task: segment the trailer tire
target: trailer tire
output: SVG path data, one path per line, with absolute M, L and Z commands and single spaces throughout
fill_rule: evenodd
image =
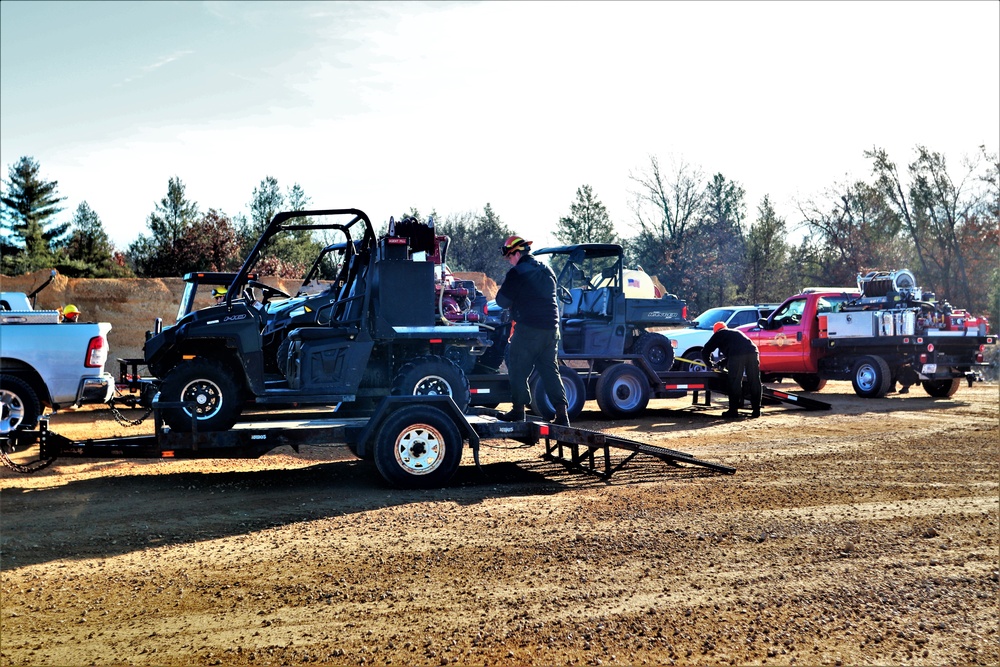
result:
M 822 390 L 827 383 L 827 380 L 821 378 L 817 375 L 813 374 L 796 374 L 791 377 L 804 391 L 811 392 L 816 392 Z
M 0 378 L 0 434 L 5 434 L 17 430 L 26 430 L 34 428 L 38 422 L 43 410 L 41 403 L 34 389 L 23 379 L 13 375 L 3 374 Z
M 421 405 L 409 405 L 394 411 L 380 425 L 375 436 L 373 457 L 377 468 L 384 479 L 393 486 L 404 488 L 435 488 L 443 486 L 453 477 L 461 462 L 463 439 L 457 426 L 449 415 L 438 407 Z
M 577 418 L 582 413 L 586 399 L 586 387 L 578 372 L 569 366 L 562 365 L 558 368 L 567 399 L 567 413 L 571 421 Z M 531 410 L 547 421 L 551 421 L 555 415 L 555 408 L 548 398 L 541 376 L 536 373 L 530 379 Z
M 403 365 L 392 382 L 391 395 L 420 395 L 425 396 L 450 395 L 462 413 L 466 412 L 471 400 L 471 391 L 468 378 L 459 366 L 447 358 L 436 355 L 427 355 L 415 359 Z
M 662 334 L 647 332 L 639 336 L 632 348 L 632 352 L 645 358 L 653 370 L 658 373 L 669 371 L 673 365 L 674 355 L 670 340 Z
M 931 396 L 937 398 L 948 398 L 954 395 L 957 391 L 961 384 L 961 379 L 955 377 L 954 379 L 932 380 L 926 380 L 921 382 L 922 388 Z
M 893 384 L 893 379 L 887 362 L 879 356 L 864 356 L 855 363 L 852 373 L 852 385 L 857 395 L 866 398 L 880 398 L 886 396 Z
M 597 381 L 595 392 L 598 404 L 602 412 L 611 418 L 619 418 L 635 416 L 640 413 L 646 408 L 649 398 L 649 381 L 643 372 L 635 366 L 625 363 L 619 363 L 605 370 Z
M 165 403 L 185 401 L 197 402 L 195 413 L 198 431 L 227 431 L 236 423 L 242 411 L 242 399 L 240 390 L 229 369 L 217 362 L 202 358 L 197 358 L 178 365 L 162 381 L 160 401 Z M 183 408 L 166 408 L 161 411 L 164 422 L 177 432 L 190 432 L 192 428 L 192 415 L 187 409 Z

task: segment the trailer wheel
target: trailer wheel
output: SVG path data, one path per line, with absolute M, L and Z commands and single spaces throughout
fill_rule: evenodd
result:
M 880 398 L 885 396 L 891 388 L 893 381 L 887 362 L 879 356 L 865 356 L 858 360 L 854 367 L 852 375 L 852 384 L 857 395 L 866 398 Z
M 198 431 L 226 431 L 235 424 L 242 410 L 240 391 L 230 371 L 219 363 L 201 358 L 197 358 L 178 365 L 162 380 L 160 402 L 194 402 L 196 406 L 193 413 L 186 408 L 166 408 L 162 410 L 163 419 L 173 429 L 179 432 L 190 432 L 192 428 L 192 415 L 196 418 Z
M 616 418 L 633 416 L 641 412 L 646 408 L 649 398 L 649 381 L 639 368 L 627 363 L 618 363 L 603 373 L 598 380 L 595 391 L 598 404 L 602 412 L 611 417 Z
M 586 398 L 586 389 L 583 381 L 575 369 L 561 364 L 559 370 L 561 379 L 566 394 L 568 407 L 567 412 L 571 421 L 577 418 L 582 413 Z M 531 410 L 547 421 L 551 421 L 555 415 L 555 409 L 547 395 L 540 375 L 534 373 L 530 381 L 531 403 Z
M 930 396 L 938 398 L 947 398 L 953 396 L 957 391 L 961 384 L 961 379 L 955 377 L 954 379 L 932 380 L 927 380 L 920 382 L 925 390 Z
M 391 393 L 395 395 L 412 395 L 425 396 L 450 395 L 460 410 L 464 413 L 471 402 L 471 391 L 468 378 L 459 366 L 447 358 L 435 355 L 427 355 L 413 360 L 403 365 L 392 382 Z
M 824 388 L 827 383 L 827 379 L 821 379 L 818 375 L 812 374 L 796 374 L 791 377 L 804 391 L 813 392 L 819 391 Z
M 397 410 L 385 419 L 376 433 L 374 447 L 374 459 L 377 468 L 385 480 L 394 486 L 406 488 L 436 488 L 444 485 L 453 477 L 461 461 L 463 440 L 458 428 L 450 416 L 439 408 L 431 406 L 408 405 Z
M 20 378 L 12 375 L 2 374 L 0 378 L 0 434 L 5 434 L 17 430 L 27 430 L 35 427 L 43 410 L 41 403 L 36 393 L 28 383 Z
M 645 358 L 655 372 L 659 373 L 669 371 L 674 363 L 674 353 L 669 339 L 662 334 L 647 332 L 639 336 L 632 348 L 632 352 Z

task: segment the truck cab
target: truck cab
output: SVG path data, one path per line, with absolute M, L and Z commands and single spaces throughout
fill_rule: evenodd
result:
M 859 296 L 858 291 L 844 288 L 838 291 L 809 289 L 800 294 L 786 299 L 767 319 L 762 318 L 754 325 L 740 327 L 757 346 L 761 356 L 761 373 L 817 373 L 817 359 L 812 347 L 812 341 L 819 336 L 819 315 L 838 311 L 843 304 Z

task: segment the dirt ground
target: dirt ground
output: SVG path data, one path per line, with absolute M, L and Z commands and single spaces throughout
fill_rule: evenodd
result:
M 577 474 L 512 441 L 487 442 L 478 471 L 469 452 L 453 485 L 433 492 L 388 489 L 372 466 L 337 448 L 282 449 L 257 460 L 160 461 L 65 459 L 31 476 L 0 472 L 2 588 L 0 664 L 5 665 L 650 665 L 673 664 L 832 665 L 998 665 L 998 593 L 1000 589 L 1000 394 L 996 383 L 962 387 L 953 399 L 932 399 L 919 390 L 875 400 L 855 398 L 849 383 L 833 383 L 814 397 L 833 403 L 829 412 L 807 412 L 787 405 L 765 406 L 763 418 L 729 423 L 717 417 L 723 408 L 692 408 L 687 399 L 655 402 L 641 420 L 602 422 L 593 403 L 577 423 L 736 467 L 735 476 L 638 457 L 608 480 Z M 104 409 L 57 413 L 50 428 L 75 438 L 142 432 L 149 424 L 125 430 Z

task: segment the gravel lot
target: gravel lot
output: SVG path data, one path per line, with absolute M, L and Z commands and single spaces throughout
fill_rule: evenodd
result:
M 953 399 L 932 399 L 919 390 L 872 401 L 855 397 L 849 383 L 832 382 L 816 397 L 834 404 L 830 412 L 806 412 L 787 406 L 766 406 L 762 419 L 728 423 L 718 418 L 722 408 L 692 409 L 687 400 L 657 401 L 641 420 L 600 422 L 595 403 L 575 425 L 604 430 L 738 468 L 732 477 L 639 457 L 606 482 L 540 458 L 541 448 L 495 440 L 482 450 L 483 469 L 475 469 L 469 452 L 452 487 L 430 492 L 388 489 L 373 467 L 339 448 L 282 449 L 257 460 L 149 461 L 65 459 L 32 476 L 0 471 L 0 593 L 0 665 L 281 665 L 311 663 L 343 665 L 658 665 L 662 664 L 845 665 L 1000 665 L 1000 481 L 1000 392 L 996 383 L 962 387 Z M 106 409 L 55 414 L 50 428 L 76 438 L 142 432 L 117 426 Z

